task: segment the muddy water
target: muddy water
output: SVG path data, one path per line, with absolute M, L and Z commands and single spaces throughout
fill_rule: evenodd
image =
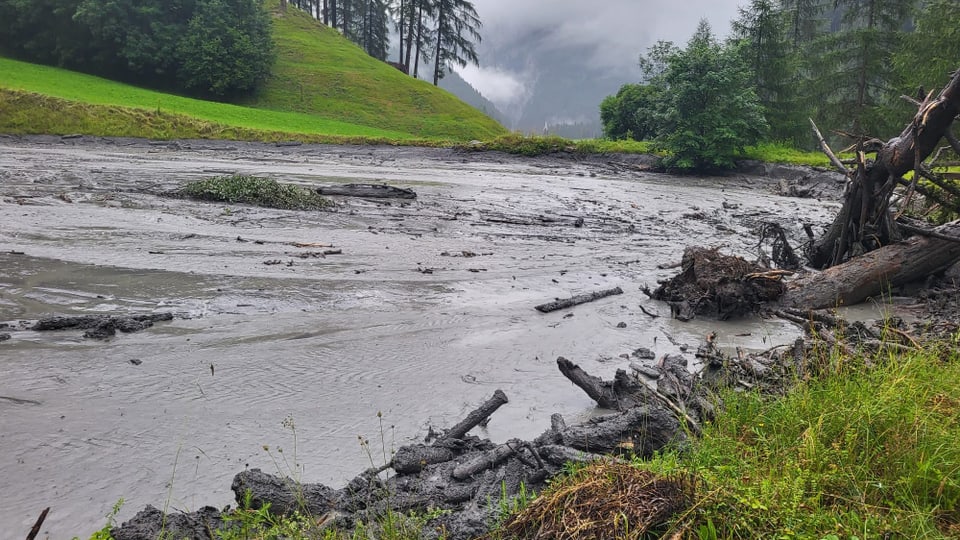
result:
M 795 329 L 776 320 L 676 323 L 665 306 L 646 299 L 639 287 L 671 275 L 657 266 L 678 260 L 685 244 L 715 245 L 753 258 L 756 224 L 770 219 L 798 232 L 802 222 L 825 223 L 832 211 L 821 202 L 772 196 L 768 180 L 735 177 L 690 179 L 651 174 L 596 158 L 587 161 L 564 158 L 525 160 L 494 154 L 472 155 L 443 150 L 348 147 L 277 147 L 193 141 L 169 145 L 146 142 L 0 138 L 0 319 L 13 326 L 0 348 L 0 475 L 10 492 L 0 510 L 2 529 L 26 532 L 42 508 L 53 507 L 43 529 L 54 539 L 91 533 L 121 496 L 126 502 L 119 518 L 126 519 L 146 504 L 181 509 L 231 502 L 230 478 L 243 467 L 260 467 L 338 486 L 374 461 L 381 464 L 391 447 L 423 435 L 428 426 L 447 427 L 499 387 L 511 398 L 482 434 L 496 440 L 534 436 L 547 427 L 554 411 L 573 421 L 595 412 L 591 401 L 557 372 L 554 359 L 561 354 L 607 377 L 627 362 L 618 356 L 643 345 L 667 354 L 715 329 L 724 345 L 761 348 L 793 339 Z M 159 194 L 199 177 L 232 172 L 254 173 L 312 186 L 347 181 L 384 181 L 418 191 L 419 199 L 408 204 L 341 199 L 335 212 L 292 212 L 170 199 Z M 106 341 L 84 340 L 79 332 L 38 333 L 20 329 L 19 321 L 56 313 L 155 312 L 176 312 L 176 320 Z M 619 285 L 626 294 L 544 316 L 532 306 L 552 299 Z M 343 254 L 322 256 L 319 244 L 336 246 Z M 653 319 L 639 309 L 640 304 L 664 316 Z

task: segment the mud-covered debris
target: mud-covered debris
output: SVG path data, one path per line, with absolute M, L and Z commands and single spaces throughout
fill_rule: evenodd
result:
M 370 184 L 355 183 L 349 184 L 327 186 L 316 188 L 318 194 L 332 196 L 345 196 L 365 198 L 387 198 L 416 199 L 417 195 L 412 189 L 395 187 L 384 184 Z
M 11 339 L 11 335 L 8 333 L 0 333 L 0 342 L 2 342 Z
M 786 291 L 782 281 L 783 271 L 773 271 L 739 257 L 723 255 L 716 249 L 690 247 L 684 251 L 680 274 L 662 283 L 654 292 L 644 291 L 655 299 L 665 301 L 670 305 L 672 316 L 683 321 L 691 320 L 698 315 L 711 316 L 723 320 L 755 313 L 766 303 L 777 299 Z
M 85 338 L 102 339 L 115 335 L 118 330 L 125 333 L 136 332 L 151 327 L 156 321 L 168 321 L 173 319 L 173 313 L 166 313 L 127 315 L 106 315 L 102 314 L 71 316 L 53 316 L 42 318 L 29 329 L 36 331 L 78 330 L 87 330 L 84 334 Z
M 213 507 L 207 506 L 195 512 L 188 513 L 176 512 L 164 514 L 159 509 L 148 505 L 130 520 L 111 530 L 111 537 L 115 540 L 141 540 L 149 538 L 187 538 L 193 540 L 212 540 L 220 537 L 213 532 L 222 528 L 224 524 L 220 511 Z

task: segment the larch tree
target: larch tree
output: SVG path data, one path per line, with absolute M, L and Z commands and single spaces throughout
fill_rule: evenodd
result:
M 452 63 L 464 68 L 469 63 L 475 64 L 479 62 L 474 43 L 479 43 L 481 39 L 479 31 L 482 24 L 473 4 L 468 0 L 437 0 L 436 5 L 437 34 L 435 43 L 434 58 L 433 84 L 437 85 Z

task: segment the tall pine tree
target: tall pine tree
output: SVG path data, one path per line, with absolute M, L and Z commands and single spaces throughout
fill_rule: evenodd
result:
M 796 48 L 791 42 L 792 37 L 789 32 L 792 13 L 783 11 L 774 0 L 751 0 L 747 6 L 739 8 L 739 18 L 732 23 L 732 42 L 752 76 L 752 81 L 758 98 L 764 110 L 764 115 L 770 126 L 770 138 L 801 145 L 809 138 L 809 131 L 806 126 L 804 109 L 799 96 L 796 77 L 799 69 L 799 55 L 795 54 Z
M 866 136 L 887 138 L 896 132 L 904 119 L 891 117 L 889 113 L 899 95 L 900 84 L 896 72 L 893 68 L 892 55 L 902 44 L 905 34 L 904 28 L 910 17 L 914 2 L 901 0 L 836 0 L 837 11 L 833 14 L 840 24 L 837 31 L 826 34 L 817 40 L 816 62 L 811 68 L 815 75 L 811 81 L 819 102 L 817 116 L 831 129 L 847 132 L 857 137 Z
M 468 0 L 436 0 L 436 8 L 437 32 L 434 52 L 435 58 L 433 76 L 433 84 L 437 85 L 452 63 L 464 67 L 469 63 L 478 64 L 478 58 L 474 44 L 480 42 L 481 38 L 479 32 L 481 22 L 473 4 Z

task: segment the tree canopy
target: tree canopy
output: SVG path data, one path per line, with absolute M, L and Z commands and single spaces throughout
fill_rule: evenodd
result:
M 227 98 L 250 92 L 267 77 L 274 57 L 270 20 L 258 0 L 0 0 L 0 50 L 26 60 L 56 65 L 153 87 L 176 90 L 204 97 Z
M 601 102 L 601 115 L 606 137 L 657 139 L 667 147 L 680 145 L 698 147 L 706 154 L 712 154 L 698 131 L 681 131 L 698 125 L 677 122 L 685 115 L 716 114 L 698 117 L 703 129 L 711 129 L 716 118 L 727 118 L 735 127 L 724 137 L 737 133 L 752 141 L 768 127 L 766 139 L 807 149 L 815 145 L 806 118 L 814 118 L 830 142 L 844 147 L 872 139 L 887 139 L 899 133 L 913 106 L 900 97 L 904 95 L 920 99 L 943 82 L 944 76 L 958 67 L 956 53 L 960 44 L 960 0 L 745 0 L 731 27 L 730 39 L 718 45 L 702 26 L 683 50 L 661 41 L 640 58 L 640 82 L 624 85 L 619 92 Z M 753 114 L 751 91 L 762 107 L 763 123 Z M 709 100 L 721 90 L 728 93 L 722 102 Z M 694 99 L 687 101 L 680 93 L 688 91 Z

